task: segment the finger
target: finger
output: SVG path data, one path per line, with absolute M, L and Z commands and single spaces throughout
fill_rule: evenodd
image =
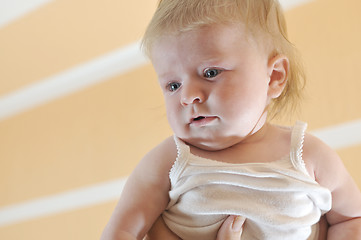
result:
M 242 233 L 243 227 L 245 220 L 246 219 L 240 216 L 236 216 L 234 219 L 233 223 L 232 224 L 232 229 L 233 231 Z
M 245 221 L 245 218 L 238 216 L 229 216 L 224 222 L 218 232 L 217 236 L 217 240 L 240 240 L 243 229 L 243 225 Z

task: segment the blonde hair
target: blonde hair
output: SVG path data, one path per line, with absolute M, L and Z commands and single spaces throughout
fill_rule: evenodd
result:
M 267 44 L 272 47 L 269 58 L 282 53 L 288 57 L 290 64 L 287 83 L 282 93 L 278 98 L 274 99 L 268 107 L 269 116 L 272 118 L 278 114 L 281 110 L 296 110 L 302 95 L 301 93 L 305 83 L 305 76 L 301 62 L 296 49 L 292 43 L 288 40 L 286 22 L 280 5 L 277 0 L 160 0 L 159 4 L 153 17 L 147 28 L 142 40 L 142 48 L 146 55 L 150 57 L 153 44 L 160 38 L 165 35 L 176 34 L 197 29 L 214 24 L 244 24 L 248 32 L 256 39 L 260 39 L 261 44 Z

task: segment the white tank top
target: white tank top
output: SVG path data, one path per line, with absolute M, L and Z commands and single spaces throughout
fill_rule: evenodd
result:
M 238 215 L 246 218 L 242 236 L 242 240 L 255 240 L 260 239 L 274 240 L 278 239 L 296 240 L 317 239 L 318 233 L 318 223 L 322 215 L 331 209 L 331 194 L 329 190 L 319 185 L 307 172 L 302 156 L 304 134 L 307 124 L 298 121 L 292 129 L 290 154 L 275 162 L 263 163 L 250 163 L 234 164 L 216 161 L 200 157 L 192 154 L 188 145 L 176 137 L 174 138 L 178 149 L 178 156 L 170 172 L 171 189 L 169 193 L 170 201 L 162 216 L 168 227 L 183 240 L 211 240 L 216 239 L 217 233 L 224 220 L 230 215 Z

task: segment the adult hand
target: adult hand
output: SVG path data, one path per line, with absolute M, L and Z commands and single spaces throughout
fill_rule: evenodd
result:
M 245 220 L 245 218 L 238 216 L 229 216 L 224 222 L 218 232 L 216 240 L 241 240 L 241 237 Z

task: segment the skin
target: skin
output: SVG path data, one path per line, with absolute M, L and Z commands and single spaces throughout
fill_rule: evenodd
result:
M 281 94 L 286 84 L 289 64 L 286 56 L 274 54 L 262 47 L 239 26 L 227 25 L 213 25 L 177 35 L 165 35 L 154 44 L 151 59 L 162 89 L 166 105 L 168 121 L 175 134 L 189 145 L 192 153 L 205 158 L 232 163 L 248 163 L 255 159 L 259 162 L 268 162 L 275 161 L 289 154 L 291 131 L 267 123 L 267 105 Z M 129 178 L 116 208 L 103 234 L 102 239 L 142 239 L 148 234 L 148 239 L 179 239 L 165 225 L 160 216 L 165 209 L 169 201 L 168 193 L 170 186 L 168 174 L 177 156 L 177 149 L 171 136 L 149 152 L 140 162 Z M 303 156 L 308 172 L 318 183 L 331 191 L 333 200 L 332 208 L 322 220 L 321 239 L 350 239 L 361 239 L 361 194 L 336 153 L 318 139 L 306 133 L 304 144 Z M 218 239 L 240 239 L 241 228 L 234 232 L 235 216 L 230 216 L 219 231 Z
M 237 216 L 229 216 L 224 222 L 219 230 L 216 240 L 240 240 L 242 235 L 243 227 L 245 220 L 244 218 Z M 148 233 L 145 240 L 160 239 L 175 240 L 182 240 L 178 236 L 171 232 L 165 224 L 161 216 L 156 222 Z
M 247 40 L 244 35 L 234 33 L 232 28 L 212 28 L 214 32 L 205 28 L 198 31 L 193 31 L 175 36 L 167 36 L 160 39 L 154 47 L 152 60 L 165 99 L 168 121 L 175 134 L 190 145 L 202 150 L 211 151 L 223 150 L 242 142 L 247 141 L 257 133 L 264 124 L 266 119 L 263 113 L 272 96 L 273 92 L 269 91 L 269 85 L 272 66 L 268 67 L 268 55 L 257 48 L 255 42 Z M 192 120 L 200 116 L 206 117 L 205 124 Z M 272 59 L 271 66 L 276 61 L 287 61 L 284 59 Z M 224 38 L 224 35 L 236 35 L 232 38 Z M 207 74 L 213 77 L 206 77 Z M 209 41 L 210 37 L 214 41 Z

